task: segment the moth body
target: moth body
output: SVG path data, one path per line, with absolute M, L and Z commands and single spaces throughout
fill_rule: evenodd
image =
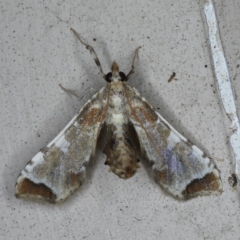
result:
M 139 167 L 140 167 L 138 163 L 139 161 L 137 156 L 136 149 L 129 135 L 129 125 L 128 114 L 129 110 L 124 88 L 118 71 L 113 73 L 114 79 L 119 79 L 116 81 L 113 80 L 110 84 L 109 97 L 109 102 L 106 120 L 107 128 L 107 143 L 104 149 L 104 153 L 108 156 L 107 157 L 105 164 L 110 166 L 110 171 L 114 173 L 121 178 L 125 179 L 129 178 L 134 175 Z M 116 62 L 113 63 L 115 69 L 118 69 Z

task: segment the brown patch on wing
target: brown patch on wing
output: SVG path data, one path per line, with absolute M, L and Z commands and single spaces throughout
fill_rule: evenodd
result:
M 195 195 L 201 192 L 214 192 L 214 191 L 218 192 L 220 188 L 219 179 L 214 173 L 208 173 L 210 174 L 206 174 L 202 179 L 196 179 L 191 182 L 186 188 L 186 190 L 182 193 L 187 197 L 191 197 L 191 195 Z
M 18 191 L 17 196 L 22 195 L 30 195 L 34 198 L 38 198 L 40 197 L 51 202 L 55 202 L 56 196 L 51 190 L 50 188 L 43 184 L 37 184 L 33 182 L 26 178 L 25 178 L 18 187 Z
M 135 116 L 135 120 L 140 124 L 145 131 L 148 137 L 158 153 L 160 152 L 160 148 L 166 148 L 168 143 L 167 140 L 170 134 L 171 130 L 162 122 L 159 124 L 157 124 L 158 117 L 157 115 L 150 107 L 145 109 L 140 107 L 135 107 L 135 110 L 133 107 L 133 115 Z M 161 142 L 161 145 L 155 143 L 160 142 Z
M 92 109 L 88 111 L 85 115 L 86 116 L 80 117 L 82 118 L 77 119 L 79 123 L 80 124 L 84 124 L 90 126 L 91 126 L 95 123 L 100 121 L 102 118 L 102 114 L 98 114 L 102 112 L 101 109 L 96 108 L 92 108 Z
M 155 179 L 157 182 L 160 181 L 163 183 L 166 183 L 167 181 L 166 182 L 167 178 L 167 170 L 165 169 L 159 172 L 157 170 L 155 174 Z
M 71 186 L 78 186 L 80 183 L 80 186 L 82 182 L 81 179 L 82 175 L 81 173 L 77 174 L 76 174 L 72 172 L 71 171 L 69 178 L 69 182 Z
M 144 108 L 139 106 L 135 108 L 135 110 L 139 116 L 139 111 L 142 114 L 145 120 L 145 121 L 152 122 L 152 123 L 156 122 L 158 118 L 155 112 L 150 110 L 149 108 Z

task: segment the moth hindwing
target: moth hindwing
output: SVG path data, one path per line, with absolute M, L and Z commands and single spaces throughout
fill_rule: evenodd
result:
M 175 198 L 185 199 L 213 193 L 217 194 L 223 191 L 219 172 L 210 158 L 206 156 L 203 152 L 180 134 L 158 113 L 154 111 L 152 106 L 139 94 L 137 90 L 127 85 L 126 81 L 134 74 L 134 61 L 140 47 L 136 49 L 130 72 L 126 75 L 120 71 L 117 63 L 113 61 L 111 72 L 104 74 L 99 60 L 93 48 L 87 44 L 83 42 L 75 30 L 71 29 L 79 40 L 91 53 L 103 77 L 107 82 L 105 86 L 89 100 L 52 142 L 34 156 L 21 173 L 17 180 L 15 191 L 17 197 L 45 200 L 51 202 L 59 202 L 64 200 L 84 182 L 87 165 L 91 155 L 95 150 L 98 137 L 103 124 L 106 124 L 107 141 L 104 151 L 107 157 L 105 164 L 110 166 L 109 170 L 121 178 L 126 179 L 132 177 L 139 167 L 138 147 L 129 133 L 133 127 L 137 135 L 141 150 L 145 157 L 151 164 L 156 182 Z

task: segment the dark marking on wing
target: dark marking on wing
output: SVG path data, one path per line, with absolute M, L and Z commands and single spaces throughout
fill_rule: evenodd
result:
M 188 184 L 185 191 L 183 191 L 183 195 L 187 197 L 188 198 L 192 196 L 196 195 L 200 192 L 205 192 L 203 191 L 210 192 L 219 191 L 219 181 L 217 176 L 213 173 L 213 172 L 206 175 L 202 178 L 193 180 L 190 184 Z
M 33 182 L 26 178 L 21 182 L 21 184 L 18 188 L 18 194 L 16 194 L 16 197 L 19 197 L 19 195 L 27 195 L 32 196 L 30 195 L 38 196 L 50 202 L 55 202 L 56 198 L 56 194 L 53 193 L 50 188 L 43 184 L 37 184 Z

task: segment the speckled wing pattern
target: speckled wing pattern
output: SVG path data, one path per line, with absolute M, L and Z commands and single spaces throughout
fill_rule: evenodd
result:
M 222 186 L 220 178 L 219 172 L 210 158 L 205 155 L 199 148 L 194 145 L 175 130 L 161 115 L 154 111 L 152 107 L 145 99 L 141 97 L 137 90 L 126 85 L 125 84 L 125 89 L 129 107 L 129 119 L 136 131 L 138 136 L 142 151 L 148 160 L 151 162 L 155 180 L 161 186 L 169 193 L 175 197 L 181 199 L 186 199 L 198 196 L 199 195 L 207 195 L 211 193 L 219 194 L 222 190 Z
M 86 166 L 92 154 L 95 150 L 97 139 L 102 125 L 106 116 L 108 101 L 108 93 L 110 84 L 108 84 L 94 95 L 74 117 L 52 142 L 50 142 L 47 146 L 34 156 L 21 173 L 17 180 L 15 191 L 17 197 L 36 199 L 42 199 L 51 202 L 59 202 L 65 199 L 80 186 L 81 186 L 85 179 Z

